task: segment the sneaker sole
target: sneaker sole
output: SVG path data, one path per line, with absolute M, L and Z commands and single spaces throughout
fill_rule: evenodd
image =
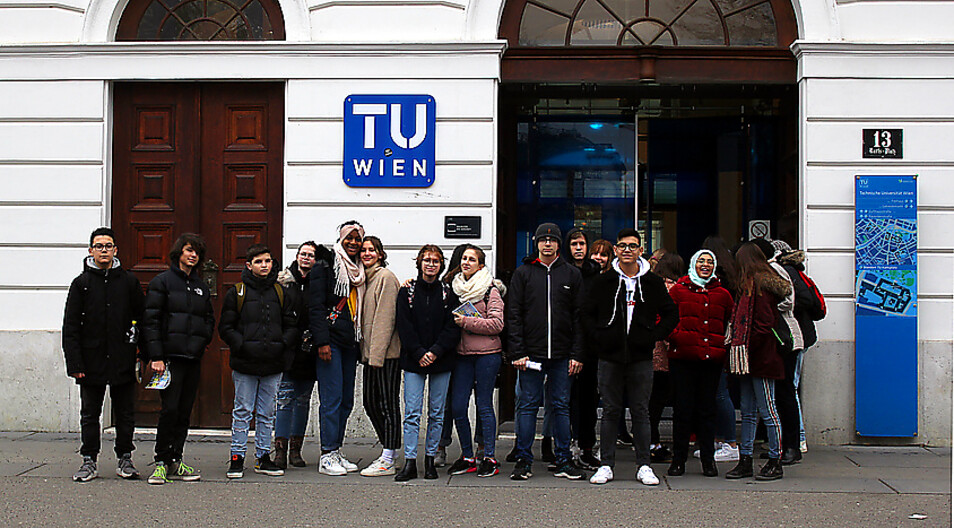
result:
M 239 479 L 244 477 L 244 472 L 240 473 L 226 473 L 226 477 L 229 479 Z
M 610 479 L 606 480 L 601 480 L 593 481 L 595 480 L 590 480 L 590 483 L 596 485 L 603 485 L 611 481 L 613 479 Z
M 345 476 L 349 473 L 347 471 L 343 472 L 344 473 L 332 472 L 323 470 L 319 470 L 319 473 L 324 475 L 331 476 Z
M 559 472 L 554 474 L 555 477 L 560 478 L 565 478 L 569 480 L 579 480 L 583 478 L 583 475 L 574 475 L 563 472 Z
M 519 481 L 524 480 L 528 480 L 532 477 L 532 473 L 526 473 L 528 474 L 520 475 L 511 475 L 511 480 L 515 480 Z
M 457 476 L 466 474 L 470 473 L 474 473 L 478 470 L 475 468 L 467 468 L 469 469 L 454 471 L 456 472 L 449 472 L 448 474 L 452 476 Z
M 162 485 L 168 483 L 172 482 L 171 481 L 165 480 L 154 479 L 150 477 L 147 481 L 149 485 Z
M 185 482 L 193 482 L 201 480 L 201 476 L 197 475 L 193 475 L 195 476 L 176 476 L 169 479 L 172 480 L 177 480 Z
M 495 471 L 491 473 L 487 473 L 483 474 L 479 473 L 476 476 L 482 478 L 491 477 L 495 476 L 499 474 L 499 470 L 495 470 Z
M 390 470 L 380 471 L 369 472 L 367 473 L 362 471 L 360 474 L 365 477 L 374 477 L 387 476 L 391 476 L 397 474 L 395 469 Z
M 117 470 L 116 474 L 121 478 L 127 480 L 137 480 L 140 478 L 140 474 L 138 472 L 130 474 L 124 474 L 121 470 Z
M 73 477 L 73 481 L 76 482 L 88 482 L 98 477 L 98 473 L 95 473 L 90 476 L 77 478 L 78 477 Z
M 275 477 L 282 476 L 284 475 L 284 471 L 279 469 L 280 470 L 266 470 L 255 468 L 254 471 L 255 473 L 262 474 Z

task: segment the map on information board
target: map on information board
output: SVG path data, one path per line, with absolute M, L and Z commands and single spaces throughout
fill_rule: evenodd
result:
M 917 307 L 915 302 L 917 287 L 917 281 L 916 272 L 908 270 L 893 270 L 891 271 L 859 271 L 856 286 L 856 298 L 858 315 L 889 315 L 911 317 L 917 317 Z
M 856 265 L 858 269 L 917 266 L 917 240 L 916 221 L 907 219 L 893 219 L 862 217 L 857 219 L 855 232 L 856 256 Z

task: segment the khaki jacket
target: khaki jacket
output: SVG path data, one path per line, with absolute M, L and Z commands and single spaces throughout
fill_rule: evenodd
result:
M 400 288 L 400 283 L 394 274 L 386 268 L 375 266 L 366 270 L 366 290 L 362 310 L 361 362 L 376 367 L 383 367 L 385 359 L 395 359 L 400 358 L 401 345 L 395 325 L 397 296 Z

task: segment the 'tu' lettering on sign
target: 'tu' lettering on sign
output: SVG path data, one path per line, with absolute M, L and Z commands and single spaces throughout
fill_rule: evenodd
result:
M 435 156 L 436 102 L 430 95 L 350 95 L 344 101 L 344 137 L 343 178 L 347 185 L 353 187 L 430 187 L 434 182 Z

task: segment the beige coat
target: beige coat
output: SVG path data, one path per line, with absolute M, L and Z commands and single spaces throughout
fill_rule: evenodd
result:
M 390 270 L 376 265 L 366 270 L 366 290 L 362 308 L 362 322 L 361 361 L 374 367 L 383 367 L 385 359 L 396 359 L 400 357 L 401 346 L 395 323 L 397 297 L 400 286 L 398 279 Z

